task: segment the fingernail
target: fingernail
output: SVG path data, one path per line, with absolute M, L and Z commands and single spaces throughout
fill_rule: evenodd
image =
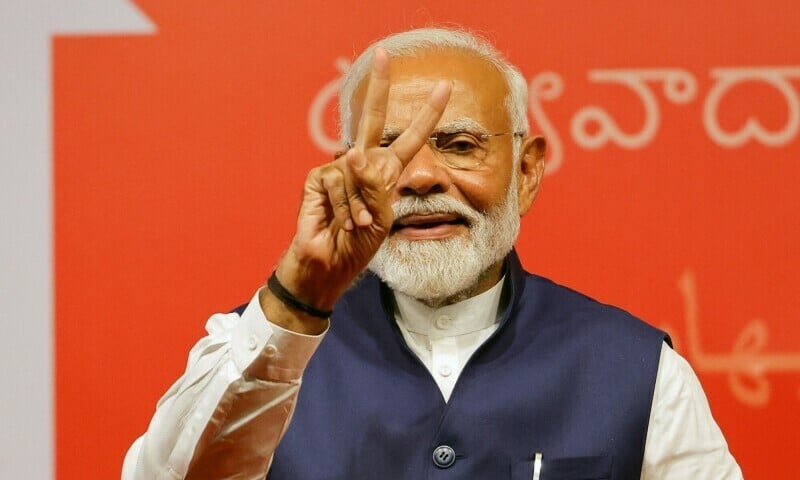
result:
M 359 213 L 358 218 L 360 226 L 367 226 L 371 224 L 372 222 L 372 216 L 367 210 L 363 210 Z
M 354 225 L 352 219 L 348 218 L 347 218 L 344 223 L 343 226 L 344 230 L 349 231 L 351 231 L 354 227 Z

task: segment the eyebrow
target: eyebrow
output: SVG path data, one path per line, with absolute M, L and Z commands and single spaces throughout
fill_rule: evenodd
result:
M 479 122 L 469 117 L 464 117 L 462 118 L 456 119 L 440 126 L 435 129 L 436 132 L 449 133 L 464 132 L 468 132 L 476 134 L 486 134 L 490 132 Z
M 480 122 L 468 117 L 462 117 L 443 124 L 434 129 L 433 134 L 438 133 L 445 133 L 468 132 L 479 135 L 488 134 L 489 132 Z M 383 128 L 383 137 L 388 138 L 397 137 L 403 133 L 404 129 L 394 126 L 388 125 Z

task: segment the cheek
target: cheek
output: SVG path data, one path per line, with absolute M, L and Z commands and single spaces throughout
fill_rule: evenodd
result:
M 451 173 L 454 188 L 462 197 L 465 202 L 478 211 L 486 211 L 499 204 L 505 199 L 510 179 L 510 172 L 499 172 L 495 171 L 479 172 L 456 172 Z

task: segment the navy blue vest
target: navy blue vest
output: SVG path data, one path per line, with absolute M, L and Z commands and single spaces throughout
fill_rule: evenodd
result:
M 543 453 L 541 479 L 639 479 L 660 351 L 666 335 L 620 310 L 596 302 L 580 294 L 523 271 L 514 252 L 508 258 L 502 305 L 507 305 L 497 332 L 474 353 L 460 376 L 447 404 L 427 369 L 408 348 L 393 319 L 393 296 L 371 273 L 366 276 L 337 302 L 329 333 L 307 367 L 293 419 L 276 452 L 268 480 L 383 479 L 532 479 L 534 453 Z M 455 451 L 455 462 L 445 469 L 436 465 L 431 455 L 442 444 Z

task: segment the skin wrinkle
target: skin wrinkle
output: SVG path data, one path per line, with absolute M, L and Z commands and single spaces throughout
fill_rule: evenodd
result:
M 495 284 L 499 278 L 493 267 L 511 250 L 519 230 L 520 219 L 517 201 L 516 175 L 514 175 L 502 203 L 485 212 L 479 212 L 442 194 L 438 194 L 421 197 L 406 197 L 393 204 L 396 219 L 414 214 L 437 213 L 454 213 L 466 219 L 468 227 L 468 238 L 459 236 L 444 240 L 412 241 L 398 239 L 396 245 L 389 245 L 385 242 L 368 266 L 394 289 L 416 298 L 431 307 L 453 304 L 481 293 L 485 283 Z
M 501 133 L 499 132 L 491 132 L 478 121 L 468 117 L 458 118 L 440 125 L 434 130 L 433 135 L 437 133 L 453 133 L 463 131 L 478 134 Z M 383 130 L 384 137 L 396 137 L 403 133 L 404 129 L 398 126 L 390 125 L 386 125 Z
M 465 31 L 459 31 L 431 28 L 411 31 L 389 36 L 370 46 L 358 57 L 345 76 L 340 97 L 339 106 L 342 138 L 344 142 L 350 142 L 354 133 L 352 120 L 360 116 L 358 102 L 353 101 L 357 91 L 367 77 L 374 54 L 375 47 L 379 45 L 383 47 L 390 57 L 415 57 L 420 58 L 433 52 L 449 51 L 474 56 L 493 66 L 502 76 L 507 87 L 507 94 L 503 101 L 515 130 L 527 134 L 529 129 L 527 118 L 527 82 L 517 68 L 511 64 L 485 39 Z
M 476 141 L 477 141 L 476 148 L 481 150 L 483 156 L 477 160 L 481 163 L 484 161 L 488 146 L 487 144 L 490 139 L 479 137 L 483 135 L 502 132 L 491 132 L 478 121 L 468 117 L 454 119 L 439 126 L 431 132 L 430 137 L 432 139 L 442 134 L 450 134 L 462 132 L 472 134 L 477 136 Z M 403 128 L 392 125 L 386 125 L 383 130 L 382 138 L 393 141 L 397 138 L 404 132 Z M 514 138 L 514 155 L 517 156 L 516 138 Z M 429 143 L 430 148 L 435 148 Z
M 527 210 L 536 194 L 529 189 L 519 190 L 521 185 L 538 182 L 531 164 L 523 165 L 516 159 L 513 136 L 498 141 L 489 152 L 485 165 L 476 170 L 463 170 L 451 168 L 439 162 L 430 148 L 421 148 L 405 163 L 392 193 L 392 204 L 396 218 L 408 214 L 440 213 L 455 214 L 467 220 L 467 225 L 456 223 L 446 238 L 425 239 L 404 237 L 404 229 L 393 228 L 368 266 L 392 288 L 416 298 L 431 306 L 450 304 L 483 292 L 497 283 L 502 274 L 502 261 L 511 249 L 519 231 L 520 213 Z M 500 72 L 486 60 L 458 50 L 437 49 L 418 56 L 391 58 L 389 98 L 386 107 L 384 135 L 401 134 L 423 106 L 433 87 L 443 79 L 451 83 L 452 91 L 444 113 L 433 131 L 472 131 L 476 133 L 511 133 L 511 122 L 504 100 L 508 95 L 508 86 Z M 354 111 L 360 111 L 367 89 L 365 81 L 355 90 Z

